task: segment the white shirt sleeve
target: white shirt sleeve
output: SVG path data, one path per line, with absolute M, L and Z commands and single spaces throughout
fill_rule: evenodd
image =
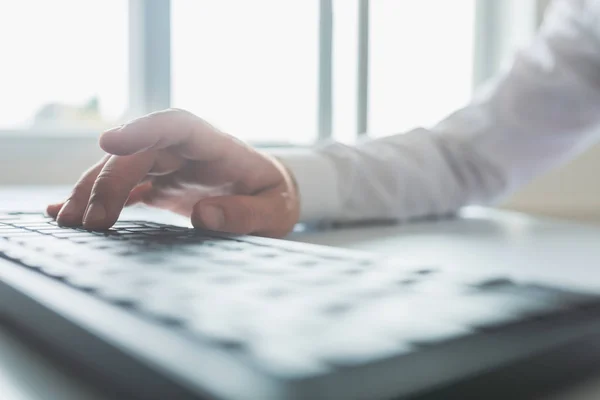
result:
M 517 55 L 512 67 L 475 96 L 471 104 L 453 114 L 432 129 L 421 129 L 351 146 L 330 144 L 314 150 L 279 157 L 294 174 L 299 187 L 302 221 L 406 220 L 419 217 L 449 214 L 468 204 L 488 204 L 503 197 L 539 174 L 571 157 L 597 138 L 600 124 L 600 8 L 599 3 L 582 0 L 561 0 L 555 2 L 535 40 L 529 48 Z

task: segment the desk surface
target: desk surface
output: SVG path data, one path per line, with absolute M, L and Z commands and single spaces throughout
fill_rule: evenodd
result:
M 522 279 L 534 278 L 561 285 L 600 290 L 600 269 L 595 267 L 600 259 L 600 228 L 531 217 L 518 214 L 482 209 L 470 209 L 463 212 L 459 219 L 423 222 L 400 226 L 347 228 L 328 232 L 298 232 L 290 237 L 294 240 L 394 255 L 405 261 L 423 264 L 440 265 L 445 268 L 460 269 L 482 268 L 501 271 Z M 0 324 L 0 392 L 3 398 L 15 400 L 108 400 L 36 351 L 5 327 Z M 66 190 L 49 188 L 42 191 L 29 189 L 0 189 L 0 210 L 17 209 L 39 209 L 43 204 L 59 199 Z M 548 400 L 590 400 L 600 398 L 600 377 L 554 395 Z M 153 213 L 151 218 L 162 221 L 178 223 L 183 221 L 166 213 Z M 148 216 L 147 211 L 131 210 L 126 213 L 131 217 Z

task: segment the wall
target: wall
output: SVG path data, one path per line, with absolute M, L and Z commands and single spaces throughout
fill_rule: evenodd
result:
M 600 223 L 600 144 L 590 149 L 575 160 L 542 176 L 510 198 L 503 206 L 507 208 L 534 213 L 568 218 L 591 223 Z
M 600 145 L 596 145 L 575 160 L 542 176 L 510 198 L 504 205 L 504 207 L 528 212 L 574 219 L 587 222 L 600 223 L 600 181 L 597 176 L 600 169 Z M 553 0 L 535 0 L 535 13 L 537 17 L 536 25 L 542 22 L 544 11 Z M 514 40 L 503 49 L 504 57 L 509 57 L 512 50 L 522 44 Z
M 23 184 L 27 185 L 38 184 L 70 184 L 75 182 L 81 173 L 95 161 L 100 159 L 102 153 L 97 144 L 97 139 L 90 135 L 75 137 L 36 137 L 13 136 L 0 136 L 0 185 L 8 185 Z

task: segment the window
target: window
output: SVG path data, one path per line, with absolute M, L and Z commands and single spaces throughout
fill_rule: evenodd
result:
M 371 135 L 376 136 L 406 131 L 417 126 L 432 125 L 452 111 L 468 101 L 472 90 L 475 17 L 475 0 L 442 1 L 436 0 L 371 0 L 369 42 L 370 46 L 368 131 Z
M 308 144 L 316 140 L 318 127 L 319 0 L 296 1 L 268 0 L 172 0 L 173 105 L 195 112 L 221 128 L 250 141 L 267 142 L 286 142 Z M 436 0 L 371 0 L 368 25 L 369 57 L 367 131 L 374 136 L 404 131 L 420 124 L 432 124 L 468 100 L 472 89 L 475 16 L 475 0 L 444 2 Z M 331 72 L 332 120 L 331 133 L 336 140 L 352 141 L 360 129 L 357 124 L 359 75 L 357 70 L 360 27 L 360 0 L 333 0 Z
M 283 0 L 172 0 L 172 7 L 172 86 L 173 105 L 196 113 L 222 129 L 250 141 L 308 143 L 316 139 L 317 116 L 319 4 L 317 0 L 287 1 Z
M 122 0 L 21 0 L 0 2 L 0 48 L 2 52 L 2 62 L 0 68 L 0 130 L 41 130 L 54 132 L 77 131 L 99 131 L 111 125 L 125 114 L 127 105 L 127 28 L 127 2 Z
M 468 100 L 472 87 L 476 9 L 482 3 L 499 4 L 493 0 L 461 0 L 449 2 L 434 0 L 90 0 L 23 0 L 0 3 L 0 47 L 4 53 L 0 73 L 0 134 L 30 131 L 52 137 L 61 132 L 98 132 L 132 116 L 169 106 L 188 109 L 224 130 L 253 143 L 310 144 L 323 137 L 352 142 L 364 129 L 374 136 L 404 131 L 416 125 L 429 125 Z

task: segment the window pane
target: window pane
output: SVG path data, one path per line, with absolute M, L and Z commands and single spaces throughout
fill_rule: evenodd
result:
M 125 113 L 127 101 L 127 0 L 19 0 L 0 2 L 0 47 L 2 54 L 0 69 L 0 129 L 19 129 L 66 130 L 75 129 L 98 130 L 112 124 Z
M 475 0 L 442 1 L 438 0 L 371 0 L 370 73 L 370 91 L 369 130 L 374 136 L 405 131 L 416 126 L 431 125 L 467 101 L 470 97 L 472 86 L 475 15 Z
M 314 0 L 172 0 L 173 106 L 190 110 L 221 129 L 246 140 L 260 141 L 306 143 L 315 140 L 317 123 L 318 15 L 318 2 Z
M 333 136 L 336 141 L 351 143 L 355 141 L 357 134 L 357 126 L 356 122 L 358 78 L 357 67 L 358 48 L 357 39 L 359 34 L 358 19 L 359 0 L 333 0 L 333 77 L 332 81 L 333 97 Z

